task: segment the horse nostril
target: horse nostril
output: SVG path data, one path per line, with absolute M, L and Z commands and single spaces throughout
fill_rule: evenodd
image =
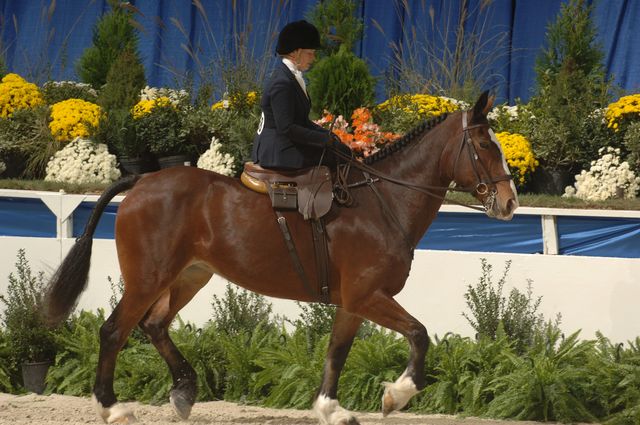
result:
M 507 202 L 506 207 L 506 211 L 508 214 L 512 213 L 515 209 L 516 208 L 516 204 L 514 199 L 509 199 Z

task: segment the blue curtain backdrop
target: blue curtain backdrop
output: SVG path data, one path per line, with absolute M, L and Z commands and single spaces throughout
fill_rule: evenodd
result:
M 495 91 L 501 101 L 526 100 L 530 97 L 535 80 L 534 66 L 536 57 L 544 45 L 546 28 L 555 18 L 565 0 L 492 0 L 488 7 L 482 7 L 486 0 L 363 0 L 358 12 L 365 22 L 365 33 L 355 52 L 368 62 L 373 73 L 380 78 L 377 97 L 382 101 L 384 73 L 389 71 L 393 45 L 406 51 L 412 41 L 406 30 L 416 28 L 420 33 L 419 37 L 436 50 L 446 49 L 452 41 L 451 34 L 442 34 L 445 28 L 453 29 L 461 11 L 470 14 L 465 30 L 482 28 L 483 39 L 478 50 L 483 57 L 492 59 L 486 66 L 487 87 Z M 266 50 L 272 51 L 278 31 L 288 21 L 304 18 L 318 0 L 130 0 L 131 5 L 137 9 L 136 18 L 140 31 L 139 51 L 142 55 L 150 85 L 173 87 L 184 84 L 184 75 L 191 75 L 196 85 L 207 72 L 215 72 L 212 64 L 218 58 L 234 57 L 233 34 L 248 32 L 249 55 L 260 58 Z M 78 80 L 73 66 L 86 47 L 91 45 L 93 27 L 100 15 L 109 10 L 107 0 L 0 0 L 0 49 L 9 70 L 41 83 L 48 79 L 61 80 Z M 640 57 L 637 47 L 640 43 L 640 33 L 634 24 L 640 20 L 640 0 L 600 0 L 595 3 L 593 18 L 605 56 L 605 67 L 626 92 L 640 91 Z M 498 50 L 494 47 L 499 38 L 503 39 Z

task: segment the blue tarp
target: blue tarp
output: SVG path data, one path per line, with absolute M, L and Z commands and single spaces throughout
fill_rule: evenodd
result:
M 0 197 L 0 236 L 39 237 L 56 237 L 56 217 L 40 199 L 4 197 Z
M 479 49 L 487 86 L 499 95 L 499 101 L 530 98 L 535 80 L 534 63 L 544 44 L 547 26 L 553 21 L 565 0 L 494 0 L 490 2 L 483 0 L 363 0 L 358 12 L 365 24 L 364 36 L 355 51 L 368 62 L 373 73 L 379 78 L 378 101 L 383 99 L 383 78 L 390 66 L 392 44 L 406 47 L 412 41 L 405 30 L 413 26 L 419 30 L 419 39 L 442 52 L 453 40 L 453 29 L 463 6 L 470 18 L 465 29 L 482 28 L 482 39 Z M 223 58 L 233 58 L 232 36 L 250 28 L 248 53 L 259 58 L 267 48 L 273 49 L 278 31 L 288 21 L 304 18 L 318 0 L 211 0 L 199 2 L 160 0 L 129 0 L 139 10 L 135 17 L 140 27 L 139 49 L 145 65 L 148 83 L 153 86 L 176 87 L 185 81 L 177 76 L 191 74 L 196 83 Z M 106 0 L 28 0 L 0 0 L 0 32 L 2 51 L 9 69 L 39 83 L 49 78 L 57 80 L 77 80 L 74 67 L 83 50 L 92 44 L 92 28 L 101 14 L 110 9 Z M 605 68 L 626 92 L 640 91 L 640 57 L 637 53 L 640 37 L 636 24 L 640 21 L 640 0 L 587 1 L 595 4 L 593 20 L 597 30 L 597 42 L 603 47 Z M 506 38 L 500 49 L 495 49 L 495 41 L 503 34 Z
M 107 239 L 113 239 L 114 237 L 115 220 L 117 211 L 117 205 L 108 205 L 101 216 L 94 234 L 94 238 Z M 96 203 L 88 202 L 83 202 L 73 211 L 73 237 L 77 237 L 81 236 L 88 221 L 90 215 Z
M 536 215 L 517 214 L 512 221 L 504 222 L 489 218 L 483 214 L 440 212 L 416 248 L 421 249 L 534 254 L 543 252 L 542 230 L 540 217 Z M 560 254 L 569 255 L 630 258 L 640 258 L 640 218 L 572 217 L 558 216 L 557 227 L 559 236 Z M 40 200 L 27 198 L 12 198 L 0 197 L 0 236 L 37 237 L 56 237 L 56 226 L 55 217 Z M 110 239 L 114 238 L 114 229 L 117 205 L 111 204 L 106 209 L 101 218 L 95 234 L 96 238 Z M 81 236 L 95 203 L 83 201 L 73 213 L 73 237 Z

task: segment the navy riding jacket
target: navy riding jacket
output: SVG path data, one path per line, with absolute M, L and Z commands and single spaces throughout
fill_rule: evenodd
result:
M 252 156 L 252 160 L 263 167 L 268 168 L 296 169 L 318 165 L 322 156 L 323 149 L 331 140 L 329 131 L 314 123 L 309 118 L 311 103 L 293 74 L 284 63 L 279 62 L 271 75 L 264 88 L 261 100 L 261 107 L 264 117 L 254 141 Z

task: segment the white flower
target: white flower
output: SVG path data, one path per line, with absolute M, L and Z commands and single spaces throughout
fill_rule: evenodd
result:
M 609 147 L 603 148 L 598 150 L 600 157 L 598 160 L 591 163 L 591 167 L 589 171 L 583 170 L 576 177 L 575 190 L 569 186 L 565 191 L 565 196 L 575 196 L 582 199 L 589 200 L 604 200 L 622 196 L 622 197 L 630 199 L 634 198 L 640 189 L 640 177 L 637 177 L 630 168 L 628 162 L 620 162 L 620 150 Z
M 145 86 L 140 93 L 140 100 L 154 100 L 161 97 L 167 97 L 173 105 L 177 106 L 181 101 L 186 100 L 189 96 L 188 92 L 184 90 L 177 90 L 166 88 L 160 88 Z
M 46 88 L 50 86 L 59 87 L 68 86 L 72 86 L 84 89 L 88 91 L 91 95 L 97 96 L 96 90 L 92 88 L 91 84 L 72 81 L 48 81 L 44 83 L 43 87 Z
M 197 162 L 197 167 L 203 169 L 213 171 L 223 175 L 230 176 L 234 175 L 234 158 L 228 153 L 223 154 L 220 150 L 221 146 L 217 138 L 213 137 L 210 146 L 210 148 L 201 155 Z
M 55 153 L 47 165 L 45 180 L 80 184 L 87 183 L 109 183 L 118 179 L 122 175 L 117 167 L 117 163 L 115 155 L 109 154 L 107 146 L 103 144 L 98 144 L 86 139 L 82 139 L 78 137 L 71 142 L 61 150 Z

